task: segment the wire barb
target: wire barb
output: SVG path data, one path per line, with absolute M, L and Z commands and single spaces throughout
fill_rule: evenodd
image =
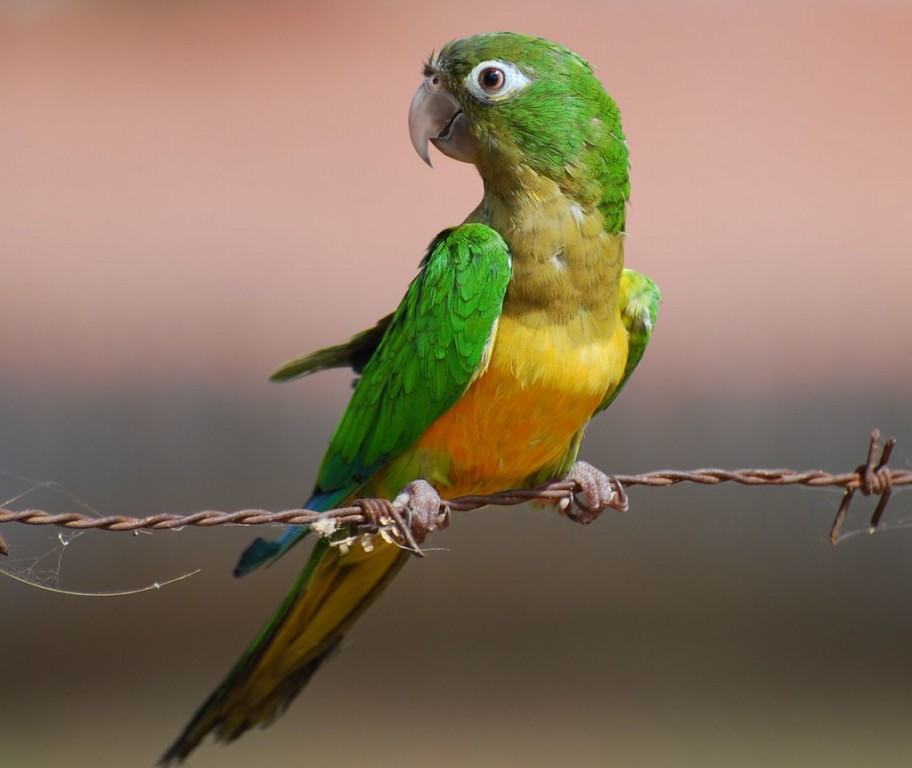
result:
M 897 479 L 895 474 L 887 465 L 897 440 L 891 437 L 886 440 L 881 448 L 881 433 L 876 429 L 872 431 L 865 464 L 859 465 L 854 472 L 861 479 L 857 485 L 847 486 L 830 531 L 829 541 L 833 546 L 837 545 L 840 539 L 843 525 L 851 502 L 855 492 L 859 490 L 866 496 L 879 493 L 879 498 L 871 519 L 869 531 L 873 533 L 879 525 L 892 493 L 892 489 Z M 881 449 L 879 458 L 877 449 Z
M 98 529 L 116 531 L 179 529 L 189 526 L 292 524 L 302 525 L 325 522 L 335 530 L 343 526 L 354 526 L 358 534 L 375 534 L 385 532 L 420 556 L 420 545 L 429 531 L 446 526 L 451 511 L 472 511 L 489 505 L 512 506 L 532 500 L 568 504 L 581 489 L 578 483 L 568 480 L 557 480 L 532 489 L 516 489 L 484 496 L 467 496 L 440 502 L 436 520 L 413 515 L 410 507 L 404 516 L 391 500 L 361 498 L 348 507 L 321 512 L 299 509 L 271 512 L 260 508 L 228 512 L 207 510 L 188 515 L 159 514 L 141 518 L 119 515 L 99 517 L 73 512 L 53 514 L 37 509 L 16 511 L 0 506 L 0 524 L 16 522 L 32 525 L 51 525 L 74 529 Z M 626 502 L 625 488 L 630 486 L 665 487 L 687 482 L 713 486 L 731 482 L 744 485 L 800 485 L 813 488 L 837 486 L 845 491 L 830 531 L 829 541 L 834 545 L 838 544 L 849 506 L 857 490 L 866 496 L 879 495 L 870 523 L 871 533 L 878 528 L 894 487 L 912 485 L 912 470 L 891 470 L 887 465 L 897 441 L 891 437 L 881 445 L 881 433 L 875 429 L 871 434 L 866 461 L 851 473 L 833 474 L 820 470 L 760 469 L 727 470 L 710 468 L 687 471 L 666 470 L 634 475 L 609 475 L 619 498 Z M 8 547 L 0 536 L 0 554 L 8 555 Z

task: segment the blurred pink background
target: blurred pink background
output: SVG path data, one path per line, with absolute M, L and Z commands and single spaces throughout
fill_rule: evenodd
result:
M 0 308 L 0 500 L 32 487 L 24 478 L 59 481 L 104 513 L 296 505 L 307 496 L 324 443 L 346 400 L 350 375 L 338 372 L 280 388 L 265 381 L 276 364 L 307 350 L 347 338 L 395 307 L 432 236 L 463 218 L 481 195 L 475 170 L 435 154 L 432 172 L 413 154 L 405 117 L 425 58 L 450 38 L 505 28 L 554 38 L 587 57 L 621 107 L 633 158 L 627 265 L 651 275 L 665 292 L 655 339 L 629 390 L 590 430 L 585 458 L 616 472 L 717 464 L 855 467 L 873 425 L 906 441 L 896 464 L 909 466 L 912 197 L 911 103 L 912 9 L 900 3 L 528 2 L 364 5 L 342 2 L 21 2 L 0 6 L 0 252 L 4 287 Z M 469 517 L 433 543 L 449 550 L 412 565 L 280 723 L 227 749 L 206 744 L 189 765 L 357 764 L 719 766 L 903 765 L 908 757 L 910 537 L 901 529 L 830 551 L 823 542 L 839 494 L 732 489 L 635 492 L 633 513 L 581 530 L 539 511 L 489 511 Z M 65 588 L 123 589 L 203 567 L 204 573 L 155 593 L 100 601 L 52 595 L 0 578 L 6 612 L 0 650 L 8 664 L 0 713 L 0 741 L 10 765 L 151 765 L 234 659 L 289 584 L 301 558 L 239 583 L 227 575 L 251 531 L 189 532 L 126 539 L 87 533 L 63 550 L 54 532 L 4 528 L 14 573 L 35 575 L 34 555 Z M 73 507 L 64 496 L 29 494 L 18 506 Z M 909 494 L 896 494 L 895 515 L 910 518 Z

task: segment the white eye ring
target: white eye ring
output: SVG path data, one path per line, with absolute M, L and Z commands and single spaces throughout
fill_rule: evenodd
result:
M 532 80 L 511 62 L 491 60 L 478 63 L 466 78 L 466 87 L 469 93 L 481 101 L 489 103 L 496 103 L 511 97 L 530 84 Z M 483 78 L 491 73 L 497 73 L 501 75 L 499 83 L 495 79 L 490 86 L 483 85 Z

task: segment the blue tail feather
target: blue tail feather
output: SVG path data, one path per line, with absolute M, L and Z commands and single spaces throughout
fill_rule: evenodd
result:
M 310 525 L 291 525 L 276 540 L 269 540 L 262 538 L 257 538 L 245 549 L 233 571 L 234 576 L 241 577 L 264 565 L 270 564 L 284 555 L 310 532 Z M 317 511 L 331 509 L 352 493 L 352 489 L 348 488 L 326 493 L 316 493 L 305 505 L 306 509 Z

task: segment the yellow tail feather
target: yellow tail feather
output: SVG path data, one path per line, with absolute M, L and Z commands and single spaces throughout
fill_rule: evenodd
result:
M 288 706 L 323 661 L 332 653 L 347 630 L 381 592 L 409 557 L 411 553 L 378 538 L 368 553 L 357 543 L 346 554 L 322 540 L 318 543 L 307 565 L 276 613 L 249 647 L 221 685 L 210 697 L 163 757 L 161 764 L 179 762 L 191 752 L 209 732 L 214 730 L 218 739 L 230 742 L 255 725 L 267 725 Z

